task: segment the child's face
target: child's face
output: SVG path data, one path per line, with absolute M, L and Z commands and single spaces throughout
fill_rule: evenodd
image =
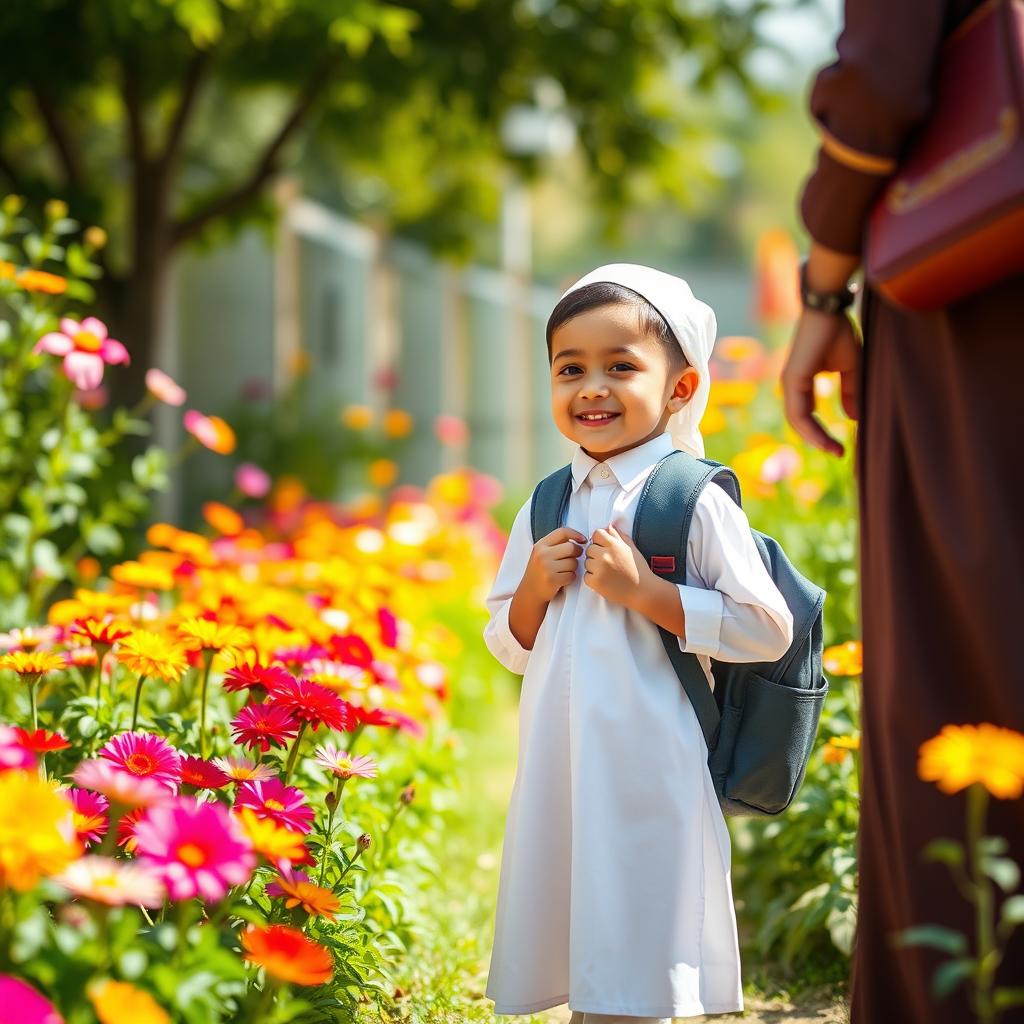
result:
M 594 309 L 570 319 L 554 332 L 551 339 L 552 415 L 557 428 L 569 439 L 580 444 L 587 453 L 600 461 L 639 445 L 665 431 L 669 417 L 683 407 L 696 390 L 699 374 L 691 365 L 672 373 L 666 347 L 655 337 L 641 332 L 637 307 L 627 304 L 615 304 Z M 609 421 L 589 423 L 579 418 L 581 413 L 607 411 L 614 414 Z

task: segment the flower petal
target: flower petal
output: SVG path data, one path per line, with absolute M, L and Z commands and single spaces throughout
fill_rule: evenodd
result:
M 101 340 L 108 339 L 108 328 L 103 322 L 94 317 L 87 317 L 81 324 L 80 330 L 87 331 Z
M 42 336 L 32 350 L 37 354 L 43 351 L 56 356 L 65 356 L 74 348 L 72 340 L 63 333 L 51 332 Z
M 125 346 L 120 342 L 114 339 L 106 338 L 103 342 L 100 352 L 102 359 L 109 364 L 123 364 L 127 365 L 130 361 L 130 356 Z
M 97 354 L 76 350 L 71 352 L 65 357 L 63 366 L 65 375 L 74 382 L 79 389 L 88 391 L 99 386 L 103 376 L 104 366 L 103 359 Z

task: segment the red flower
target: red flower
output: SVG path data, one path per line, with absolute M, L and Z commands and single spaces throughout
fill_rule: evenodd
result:
M 204 760 L 198 757 L 189 756 L 182 758 L 181 765 L 182 783 L 200 789 L 220 789 L 231 781 L 229 776 L 209 761 Z
M 128 812 L 120 819 L 117 829 L 117 847 L 123 847 L 127 852 L 134 853 L 136 848 L 135 828 L 146 811 L 146 808 L 137 808 Z
M 265 753 L 274 745 L 285 746 L 287 741 L 296 737 L 298 730 L 298 723 L 287 708 L 274 704 L 258 703 L 248 705 L 241 710 L 232 722 L 235 742 L 254 748 L 258 746 Z
M 346 634 L 345 636 L 333 636 L 329 642 L 330 652 L 332 657 L 345 663 L 369 668 L 374 658 L 373 650 L 365 640 L 356 634 Z
M 34 753 L 44 753 L 68 749 L 71 745 L 60 733 L 48 733 L 42 729 L 37 729 L 31 733 L 20 727 L 15 727 L 18 745 Z
M 290 678 L 287 684 L 276 687 L 269 692 L 269 701 L 273 704 L 286 709 L 294 716 L 310 724 L 315 732 L 321 723 L 331 730 L 350 731 L 355 730 L 356 724 L 351 705 L 341 699 L 329 689 L 312 681 Z
M 269 691 L 275 686 L 284 685 L 293 678 L 286 669 L 278 665 L 265 666 L 258 664 L 242 663 L 231 669 L 226 673 L 222 684 L 224 689 L 229 692 L 234 692 L 255 687 L 261 687 Z
M 241 941 L 245 950 L 244 959 L 264 967 L 268 974 L 279 980 L 306 986 L 321 985 L 330 980 L 333 974 L 333 962 L 329 951 L 306 937 L 300 930 L 284 925 L 274 925 L 262 928 L 249 924 L 242 933 Z
M 403 713 L 393 709 L 375 708 L 369 709 L 350 704 L 349 707 L 354 714 L 359 724 L 396 727 L 418 738 L 425 734 L 425 730 L 421 723 Z

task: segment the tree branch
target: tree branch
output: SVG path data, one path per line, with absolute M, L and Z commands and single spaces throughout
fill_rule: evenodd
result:
M 212 220 L 228 215 L 242 208 L 260 193 L 264 186 L 279 170 L 278 162 L 282 151 L 305 120 L 325 87 L 339 59 L 338 55 L 331 55 L 321 61 L 301 90 L 292 109 L 250 173 L 237 187 L 212 200 L 207 206 L 174 225 L 171 244 L 176 246 L 198 234 Z
M 210 50 L 200 50 L 195 53 L 186 73 L 179 102 L 168 131 L 161 160 L 169 169 L 177 160 L 183 144 L 186 126 L 194 108 L 200 89 L 205 79 L 211 57 Z
M 122 63 L 123 77 L 122 97 L 127 121 L 130 156 L 138 174 L 147 162 L 148 156 L 142 114 L 142 102 L 140 86 L 137 70 L 130 59 Z
M 75 144 L 64 121 L 63 116 L 42 85 L 33 82 L 31 87 L 34 100 L 37 108 L 57 151 L 69 186 L 79 186 L 82 182 L 82 164 Z

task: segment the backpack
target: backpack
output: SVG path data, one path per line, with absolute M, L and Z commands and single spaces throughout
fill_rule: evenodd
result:
M 695 653 L 681 652 L 676 635 L 658 626 L 665 649 L 699 721 L 707 745 L 709 770 L 724 814 L 774 817 L 788 808 L 803 781 L 829 684 L 822 671 L 824 590 L 799 574 L 775 539 L 751 528 L 752 537 L 768 572 L 793 614 L 793 642 L 777 662 L 739 663 L 710 660 L 715 689 L 711 689 Z M 742 508 L 738 478 L 729 466 L 676 449 L 658 461 L 644 483 L 636 511 L 632 538 L 655 572 L 674 583 L 685 583 L 687 538 L 698 493 L 712 479 Z M 565 523 L 571 486 L 571 464 L 540 480 L 531 497 L 531 524 L 534 542 Z

